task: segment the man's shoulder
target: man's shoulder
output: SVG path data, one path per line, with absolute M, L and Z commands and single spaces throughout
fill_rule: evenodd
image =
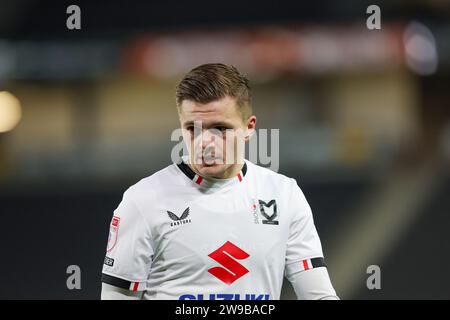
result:
M 164 187 L 175 183 L 176 181 L 177 172 L 174 164 L 171 164 L 157 171 L 150 175 L 143 178 L 131 186 L 126 190 L 124 194 L 128 196 L 134 197 L 138 197 L 144 195 L 147 197 L 150 197 L 155 194 L 156 191 L 160 191 L 164 189 Z
M 282 173 L 276 172 L 269 168 L 261 166 L 247 160 L 246 161 L 248 165 L 254 173 L 255 179 L 259 180 L 259 182 L 273 184 L 279 187 L 281 186 L 292 187 L 297 184 L 296 179 L 289 177 Z

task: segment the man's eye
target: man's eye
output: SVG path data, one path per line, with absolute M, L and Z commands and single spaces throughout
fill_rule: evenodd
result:
M 194 131 L 194 127 L 193 126 L 190 126 L 186 127 L 186 131 L 187 130 L 191 132 Z
M 222 132 L 225 132 L 228 128 L 223 126 L 219 126 L 214 129 L 216 129 Z

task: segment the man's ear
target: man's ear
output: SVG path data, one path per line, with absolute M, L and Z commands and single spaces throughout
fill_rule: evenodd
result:
M 252 115 L 247 119 L 246 124 L 246 131 L 247 133 L 245 137 L 245 141 L 250 141 L 248 140 L 252 137 L 256 130 L 256 123 L 257 121 L 256 116 Z

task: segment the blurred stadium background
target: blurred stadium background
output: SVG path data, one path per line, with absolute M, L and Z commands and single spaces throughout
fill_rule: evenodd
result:
M 232 63 L 246 73 L 253 83 L 255 112 L 260 128 L 280 128 L 280 172 L 296 178 L 312 207 L 333 282 L 342 299 L 450 299 L 450 293 L 450 169 L 450 2 L 442 0 L 372 2 L 360 1 L 180 1 L 0 1 L 0 279 L 0 299 L 99 299 L 100 276 L 111 215 L 128 186 L 170 163 L 171 131 L 178 126 L 173 87 L 182 74 L 196 65 L 208 62 Z M 82 30 L 70 32 L 66 27 L 66 8 L 71 4 L 80 5 Z M 382 30 L 368 30 L 366 9 L 372 3 L 381 7 Z M 70 264 L 81 267 L 81 290 L 68 290 L 66 269 Z M 381 269 L 381 290 L 367 290 L 368 265 L 378 265 Z M 282 298 L 294 299 L 292 290 L 286 282 Z

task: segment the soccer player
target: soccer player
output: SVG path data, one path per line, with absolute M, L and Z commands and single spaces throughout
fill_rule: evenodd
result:
M 236 147 L 248 140 L 255 131 L 256 119 L 252 112 L 249 82 L 235 67 L 222 64 L 205 64 L 192 69 L 179 83 L 176 90 L 176 101 L 184 141 L 189 155 L 129 187 L 112 218 L 106 254 L 103 267 L 101 299 L 108 299 L 253 300 L 279 299 L 284 275 L 291 282 L 298 299 L 338 299 L 331 283 L 324 261 L 320 240 L 314 224 L 311 209 L 296 181 L 244 159 L 245 149 Z

